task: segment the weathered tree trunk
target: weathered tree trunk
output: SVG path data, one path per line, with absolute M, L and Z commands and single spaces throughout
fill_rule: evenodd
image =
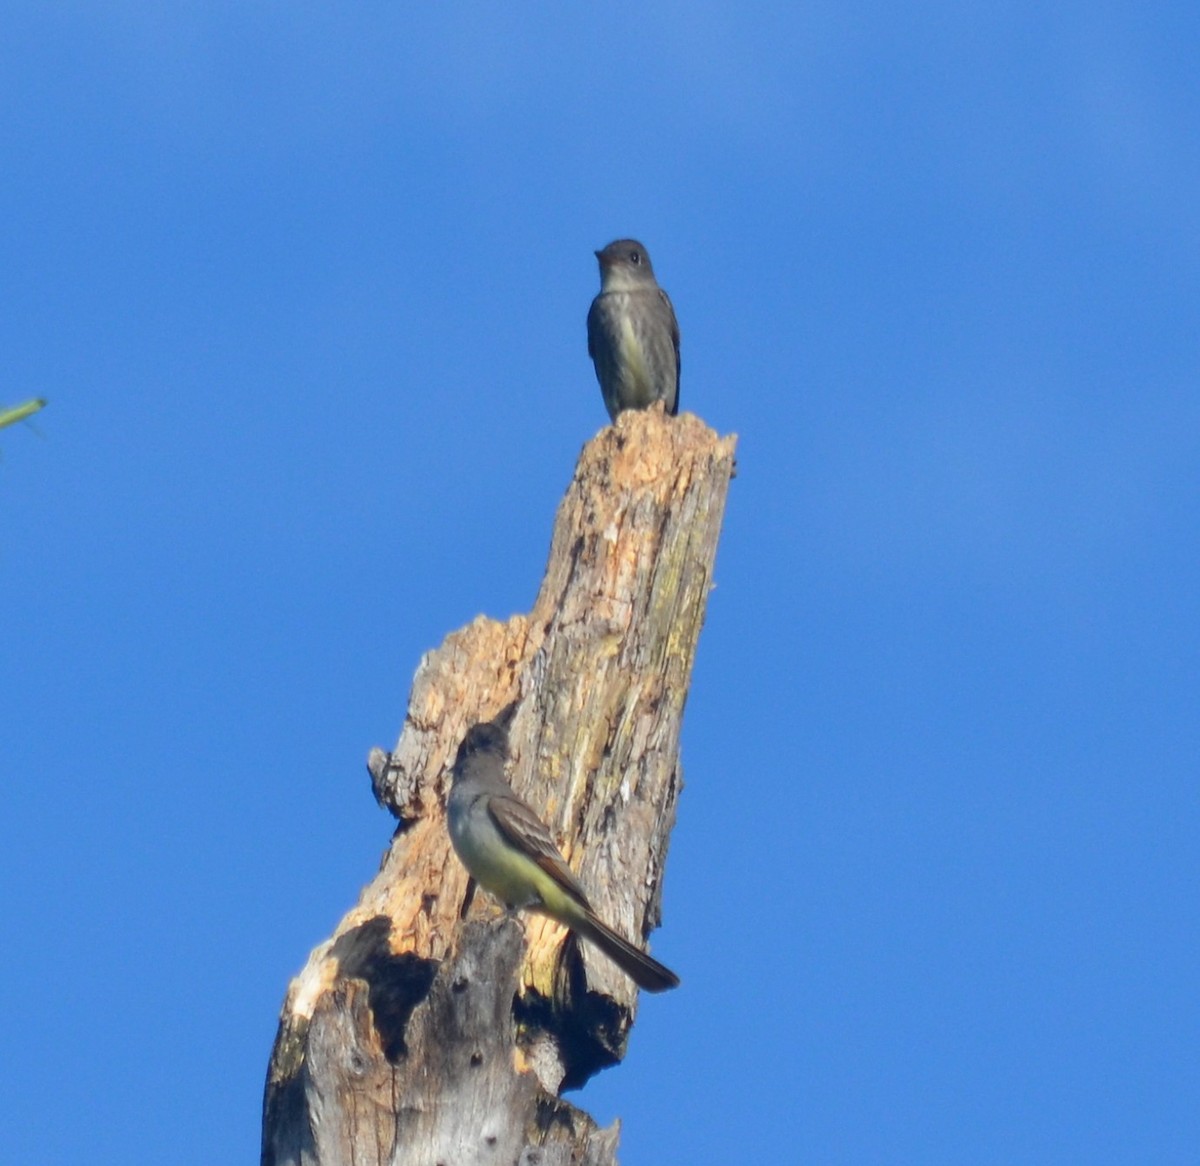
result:
M 655 410 L 624 414 L 586 446 L 557 517 L 545 579 L 531 614 L 500 622 L 480 617 L 419 662 L 399 743 L 390 755 L 374 749 L 369 763 L 377 798 L 401 821 L 377 876 L 288 988 L 265 1087 L 263 1166 L 462 1166 L 473 1163 L 614 1163 L 617 1137 L 558 1096 L 623 1056 L 636 1005 L 636 987 L 612 964 L 548 919 L 528 913 L 508 917 L 486 893 L 476 892 L 449 845 L 444 812 L 450 766 L 466 729 L 516 700 L 510 779 L 551 828 L 601 917 L 637 943 L 658 923 L 663 866 L 680 787 L 678 737 L 733 463 L 734 438 L 720 439 L 691 415 L 670 418 Z

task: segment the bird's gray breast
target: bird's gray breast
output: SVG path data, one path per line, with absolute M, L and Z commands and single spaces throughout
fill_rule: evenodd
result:
M 668 412 L 674 412 L 677 390 L 677 361 L 670 309 L 656 287 L 645 291 L 603 293 L 594 299 L 588 319 L 589 348 L 607 408 L 613 417 L 623 409 L 644 408 L 658 400 L 666 401 Z

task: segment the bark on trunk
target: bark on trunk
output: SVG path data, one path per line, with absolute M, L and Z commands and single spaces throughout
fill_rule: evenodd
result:
M 512 918 L 472 883 L 449 846 L 444 814 L 450 767 L 466 729 L 519 701 L 510 732 L 512 784 L 549 825 L 601 917 L 638 944 L 659 923 L 661 878 L 681 783 L 678 755 L 680 724 L 708 593 L 728 485 L 733 472 L 735 438 L 719 438 L 693 416 L 665 417 L 659 409 L 624 413 L 585 447 L 557 516 L 546 574 L 533 611 L 501 623 L 481 616 L 424 657 L 417 668 L 404 725 L 395 751 L 372 750 L 369 762 L 376 797 L 400 822 L 378 873 L 328 940 L 315 949 L 287 992 L 265 1088 L 263 1166 L 460 1166 L 472 1163 L 614 1163 L 617 1136 L 558 1096 L 622 1057 L 636 1009 L 636 987 L 614 965 L 552 921 L 526 912 Z

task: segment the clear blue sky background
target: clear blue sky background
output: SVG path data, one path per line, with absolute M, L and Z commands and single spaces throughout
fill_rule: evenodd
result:
M 573 1098 L 603 1120 L 624 1116 L 622 1163 L 1190 1163 L 1200 1142 L 1199 402 L 1200 9 L 1101 3 L 803 4 L 410 5 L 10 3 L 0 43 L 0 404 L 47 395 L 37 426 L 0 431 L 0 887 L 4 949 L 0 1138 L 9 1162 L 256 1162 L 262 1080 L 286 983 L 372 875 L 393 824 L 373 803 L 363 762 L 369 746 L 394 744 L 419 655 L 480 612 L 503 618 L 533 603 L 557 506 L 581 446 L 607 421 L 585 349 L 584 315 L 598 282 L 592 250 L 625 233 L 646 241 L 683 326 L 683 407 L 740 438 L 739 461 L 684 730 L 685 789 L 654 950 L 684 975 L 681 991 L 645 1001 L 628 1060 Z

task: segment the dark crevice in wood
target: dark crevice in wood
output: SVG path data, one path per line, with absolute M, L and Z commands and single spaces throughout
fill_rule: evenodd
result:
M 411 1013 L 428 994 L 438 967 L 438 961 L 420 958 L 409 952 L 393 953 L 389 945 L 392 922 L 387 916 L 377 916 L 337 937 L 330 954 L 338 959 L 342 977 L 362 980 L 368 987 L 368 1001 L 384 1055 L 393 1064 L 408 1055 L 405 1032 Z
M 531 990 L 513 997 L 513 1011 L 518 1045 L 529 1050 L 545 1036 L 554 1041 L 563 1073 L 560 1092 L 579 1089 L 595 1074 L 617 1063 L 624 1055 L 630 1018 L 626 1009 L 605 994 L 588 990 L 586 974 L 578 940 L 571 933 L 563 944 L 553 997 Z

